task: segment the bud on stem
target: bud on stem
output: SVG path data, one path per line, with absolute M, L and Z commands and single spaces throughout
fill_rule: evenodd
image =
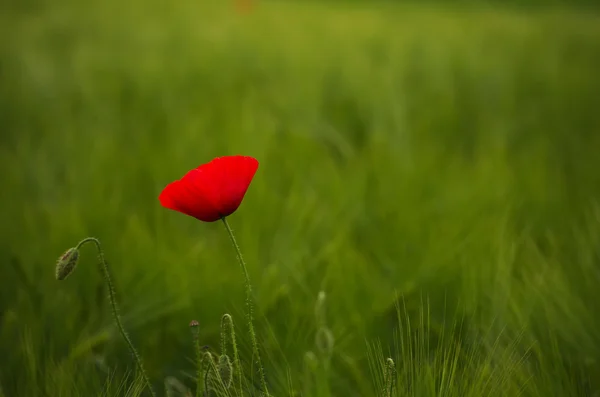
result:
M 64 254 L 60 256 L 57 262 L 55 270 L 55 275 L 57 280 L 63 280 L 69 276 L 73 272 L 77 265 L 79 260 L 79 250 L 76 248 L 69 248 Z

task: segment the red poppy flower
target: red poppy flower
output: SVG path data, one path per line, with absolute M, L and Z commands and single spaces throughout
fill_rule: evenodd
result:
M 225 156 L 217 158 L 190 171 L 180 179 L 167 185 L 159 196 L 159 201 L 163 207 L 188 215 L 205 222 L 214 222 L 235 212 L 241 203 L 250 184 L 258 168 L 258 162 L 255 158 L 247 156 Z

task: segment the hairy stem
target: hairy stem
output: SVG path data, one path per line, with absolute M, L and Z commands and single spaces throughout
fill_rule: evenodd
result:
M 196 397 L 200 397 L 204 394 L 203 387 L 204 386 L 203 375 L 202 360 L 203 362 L 202 354 L 202 350 L 200 345 L 200 341 L 198 336 L 194 336 L 194 344 L 196 356 L 197 364 L 197 378 Z
M 115 296 L 115 291 L 102 248 L 98 239 L 92 237 L 88 237 L 81 241 L 76 248 L 78 249 L 87 243 L 92 243 L 96 246 L 101 266 L 107 286 L 108 286 L 109 298 L 111 309 L 115 322 L 120 333 L 125 340 L 128 347 L 135 360 L 137 365 L 152 396 L 157 397 L 152 387 L 148 376 L 144 368 L 141 358 L 124 328 L 119 314 Z
M 234 369 L 236 375 L 238 386 L 237 384 L 240 394 L 242 391 L 242 374 L 241 365 L 239 357 L 234 327 L 232 317 L 228 314 L 224 314 L 222 318 L 222 332 L 229 333 L 231 341 L 233 353 Z
M 266 397 L 270 397 L 267 386 L 263 368 L 260 356 L 259 348 L 253 323 L 253 298 L 251 285 L 248 271 L 240 250 L 233 233 L 233 232 L 224 216 L 222 220 L 229 235 L 231 241 L 236 251 L 237 257 L 244 274 L 245 280 L 247 315 L 248 326 L 253 350 L 253 356 L 255 357 L 258 368 L 262 390 Z

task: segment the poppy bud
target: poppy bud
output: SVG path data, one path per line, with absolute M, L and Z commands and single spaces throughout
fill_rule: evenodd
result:
M 193 336 L 197 338 L 199 334 L 199 322 L 195 320 L 192 320 L 189 324 L 190 329 Z
M 229 389 L 232 384 L 232 377 L 233 369 L 231 361 L 229 357 L 225 353 L 219 357 L 218 368 L 219 374 L 222 382 L 225 388 Z
M 79 258 L 79 252 L 77 248 L 69 248 L 57 261 L 55 271 L 55 275 L 57 280 L 63 280 L 71 274 L 74 270 L 77 265 Z
M 214 359 L 213 355 L 209 351 L 205 351 L 201 362 L 203 374 L 203 384 L 205 395 L 209 396 L 213 395 L 216 379 L 216 371 Z
M 236 378 L 236 382 L 238 383 L 240 390 L 242 387 L 241 367 L 237 348 L 236 339 L 233 321 L 232 316 L 226 313 L 222 316 L 221 325 L 221 354 L 226 356 L 226 340 L 228 336 L 233 350 L 233 357 L 232 368 Z

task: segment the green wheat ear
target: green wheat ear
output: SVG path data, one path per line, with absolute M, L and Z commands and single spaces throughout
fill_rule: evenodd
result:
M 320 291 L 315 306 L 315 316 L 318 329 L 315 338 L 315 344 L 320 353 L 325 357 L 330 358 L 333 352 L 335 340 L 333 334 L 327 325 L 326 310 L 325 306 L 326 300 L 326 294 L 324 291 Z
M 385 397 L 392 397 L 393 391 L 396 369 L 395 368 L 395 364 L 392 358 L 387 358 L 385 363 L 384 382 L 385 385 L 384 394 Z
M 314 352 L 308 350 L 304 355 L 304 382 L 303 387 L 305 394 L 309 395 L 308 392 L 312 390 L 315 381 L 314 377 L 318 370 L 319 365 L 319 361 Z
M 319 351 L 323 356 L 327 357 L 331 357 L 333 350 L 335 341 L 332 332 L 325 326 L 321 326 L 318 330 L 315 337 L 315 343 Z
M 315 304 L 315 310 L 314 308 L 316 321 L 318 326 L 322 326 L 326 324 L 326 313 L 325 308 L 326 298 L 326 294 L 324 291 L 320 291 L 318 295 L 317 300 Z

